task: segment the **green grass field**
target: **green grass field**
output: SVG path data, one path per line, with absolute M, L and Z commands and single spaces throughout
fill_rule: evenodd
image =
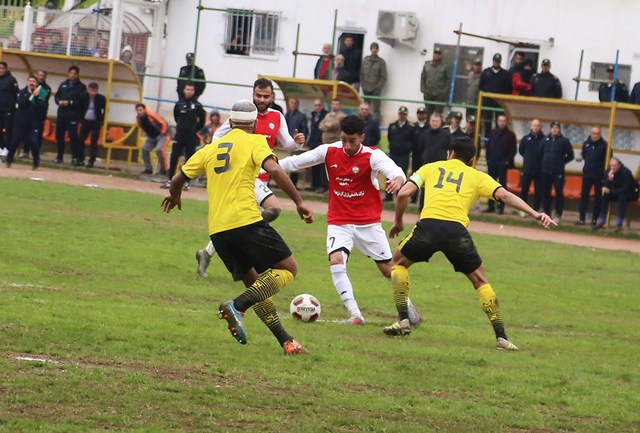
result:
M 0 216 L 0 432 L 170 431 L 343 432 L 640 432 L 640 304 L 638 255 L 479 235 L 474 236 L 491 281 L 498 294 L 510 339 L 522 349 L 514 354 L 495 350 L 493 332 L 466 277 L 454 273 L 442 255 L 411 268 L 412 296 L 425 321 L 406 339 L 390 339 L 380 329 L 395 318 L 390 286 L 370 260 L 354 252 L 348 269 L 368 325 L 352 329 L 333 322 L 347 316 L 331 281 L 324 250 L 326 220 L 322 215 L 309 227 L 287 212 L 273 224 L 289 244 L 300 265 L 298 278 L 275 298 L 287 329 L 311 351 L 307 356 L 287 357 L 252 312 L 247 315 L 248 346 L 237 345 L 215 313 L 219 302 L 237 296 L 242 284 L 233 283 L 216 257 L 205 280 L 196 274 L 195 250 L 206 243 L 206 202 L 184 201 L 183 211 L 163 215 L 158 196 L 28 181 L 1 179 Z M 290 319 L 287 306 L 295 294 L 310 292 L 322 301 L 323 323 L 305 324 Z

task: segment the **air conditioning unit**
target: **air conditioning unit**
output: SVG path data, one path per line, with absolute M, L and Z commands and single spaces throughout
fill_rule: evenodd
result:
M 392 45 L 396 42 L 399 42 L 411 46 L 415 43 L 418 27 L 418 22 L 415 13 L 409 12 L 383 11 L 379 11 L 376 34 L 379 39 Z

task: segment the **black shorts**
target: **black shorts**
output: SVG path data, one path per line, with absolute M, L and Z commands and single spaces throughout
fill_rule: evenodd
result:
M 439 251 L 443 252 L 456 271 L 466 274 L 470 274 L 479 268 L 482 262 L 469 233 L 463 225 L 457 222 L 426 218 L 419 221 L 412 231 L 401 241 L 399 248 L 403 255 L 413 262 L 429 261 L 433 254 Z
M 241 280 L 253 267 L 260 274 L 269 269 L 275 264 L 289 257 L 292 253 L 280 235 L 265 220 L 256 223 L 214 234 L 210 236 L 216 251 L 235 281 Z

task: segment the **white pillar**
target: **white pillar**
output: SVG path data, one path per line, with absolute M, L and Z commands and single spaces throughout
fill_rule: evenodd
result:
M 30 1 L 24 9 L 21 48 L 22 51 L 31 51 L 31 38 L 33 31 L 34 17 L 34 13 Z
M 123 0 L 113 0 L 112 7 L 113 7 L 111 15 L 111 24 L 109 48 L 108 59 L 119 59 L 120 55 L 120 48 L 122 36 L 123 8 Z

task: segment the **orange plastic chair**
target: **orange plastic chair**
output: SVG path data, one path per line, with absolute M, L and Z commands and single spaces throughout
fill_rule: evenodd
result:
M 515 194 L 519 194 L 521 191 L 521 174 L 519 169 L 508 169 L 507 174 L 507 189 Z
M 570 175 L 565 178 L 564 197 L 570 199 L 577 199 L 581 197 L 582 181 L 582 176 Z
M 55 133 L 55 124 L 54 124 L 48 119 L 46 119 L 44 124 L 43 133 L 43 140 L 45 140 L 49 142 L 56 142 Z
M 117 127 L 113 126 L 108 128 L 106 141 L 111 142 L 115 142 L 121 139 L 125 136 L 124 129 L 121 127 Z

